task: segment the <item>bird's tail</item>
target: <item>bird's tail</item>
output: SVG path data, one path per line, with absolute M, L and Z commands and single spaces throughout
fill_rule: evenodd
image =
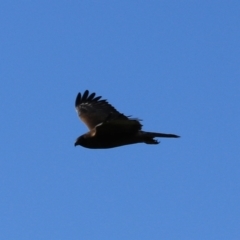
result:
M 145 143 L 150 144 L 156 144 L 160 143 L 158 141 L 153 138 L 157 137 L 172 138 L 179 138 L 180 136 L 173 134 L 158 133 L 152 132 L 147 132 L 141 131 L 139 132 L 141 136 L 142 136 Z

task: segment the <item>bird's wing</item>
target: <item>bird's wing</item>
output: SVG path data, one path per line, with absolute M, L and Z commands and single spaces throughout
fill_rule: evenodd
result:
M 78 94 L 76 98 L 75 105 L 76 110 L 80 118 L 87 126 L 90 130 L 94 128 L 97 125 L 103 122 L 113 120 L 119 119 L 124 120 L 129 120 L 129 118 L 123 114 L 122 114 L 116 110 L 113 106 L 108 103 L 107 100 L 102 100 L 100 96 L 95 97 L 96 93 L 89 94 L 89 92 L 87 89 L 83 94 L 79 93 Z
M 142 126 L 140 122 L 138 120 L 134 119 L 126 119 L 128 120 L 122 119 L 115 119 L 117 120 L 113 120 L 105 122 L 98 124 L 95 128 L 94 134 L 97 134 L 98 136 L 102 135 L 104 136 L 109 135 L 107 136 L 112 135 L 117 136 L 129 134 L 130 135 L 135 133 L 141 130 Z

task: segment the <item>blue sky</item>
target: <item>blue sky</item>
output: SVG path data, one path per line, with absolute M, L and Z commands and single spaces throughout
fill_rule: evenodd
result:
M 230 239 L 240 239 L 240 146 L 239 141 L 240 103 L 240 1 L 55 1 L 2 1 L 0 11 L 1 50 L 0 63 L 1 154 L 0 171 L 0 239 L 58 239 Z M 92 150 L 74 146 L 75 139 L 88 129 L 80 122 L 74 108 L 75 96 L 87 89 L 104 97 L 121 112 L 143 119 L 144 130 L 179 134 L 181 139 L 162 139 L 159 145 L 140 144 L 105 150 Z

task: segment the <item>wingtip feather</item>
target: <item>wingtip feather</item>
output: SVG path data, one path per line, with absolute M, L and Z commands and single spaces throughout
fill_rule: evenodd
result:
M 75 102 L 75 106 L 76 108 L 79 104 L 81 100 L 81 95 L 80 91 L 77 95 Z
M 82 97 L 82 101 L 84 101 L 88 98 L 89 92 L 90 91 L 86 90 L 83 95 Z

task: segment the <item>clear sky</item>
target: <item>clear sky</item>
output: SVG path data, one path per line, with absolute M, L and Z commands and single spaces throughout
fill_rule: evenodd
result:
M 190 240 L 195 239 L 240 240 L 240 34 L 240 1 L 128 1 L 124 0 L 110 1 L 16 1 L 1 1 L 0 12 L 0 126 L 1 130 L 0 193 L 0 239 L 7 240 L 49 240 L 142 239 Z M 75 96 L 87 89 L 101 95 L 121 112 L 143 119 L 144 130 L 179 134 L 181 139 L 162 139 L 159 145 L 138 144 L 107 150 L 92 150 L 74 146 L 75 139 L 87 131 L 86 126 L 80 122 L 74 108 Z

